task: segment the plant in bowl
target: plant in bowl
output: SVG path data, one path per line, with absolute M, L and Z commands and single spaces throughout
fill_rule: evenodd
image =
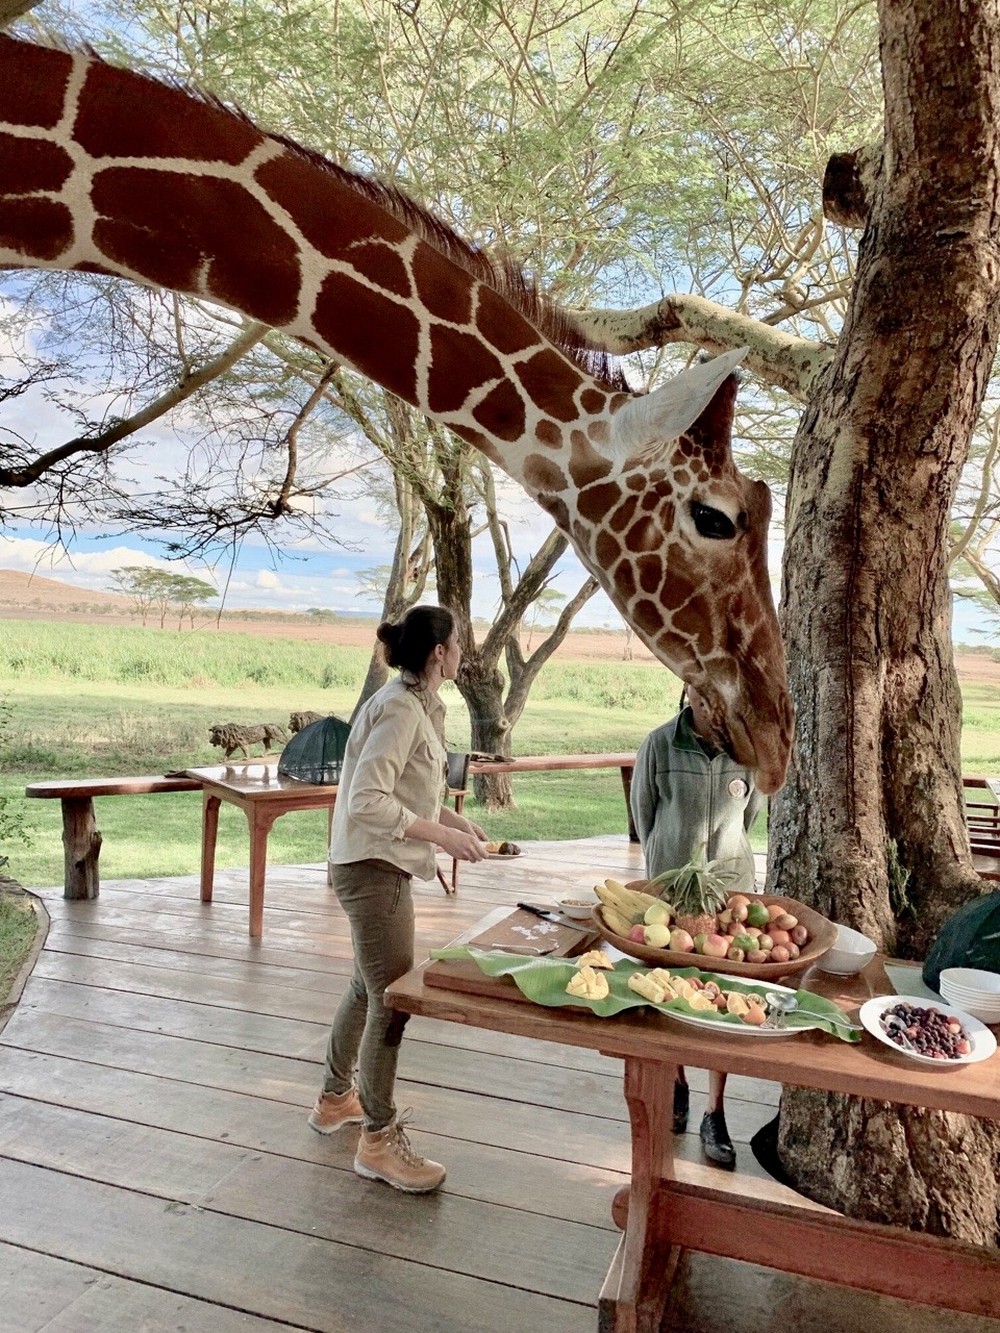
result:
M 716 933 L 718 926 L 718 915 L 725 909 L 729 892 L 738 882 L 738 872 L 724 867 L 733 865 L 731 861 L 707 860 L 707 845 L 702 843 L 688 863 L 678 868 L 665 871 L 648 882 L 645 891 L 655 893 L 665 892 L 672 904 L 676 928 L 687 931 L 693 938 L 700 934 Z

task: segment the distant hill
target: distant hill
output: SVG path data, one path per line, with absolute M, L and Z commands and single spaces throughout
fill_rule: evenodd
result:
M 101 607 L 111 614 L 129 611 L 130 599 L 121 595 L 80 588 L 51 578 L 10 570 L 0 570 L 0 610 L 11 609 L 49 610 L 58 612 Z

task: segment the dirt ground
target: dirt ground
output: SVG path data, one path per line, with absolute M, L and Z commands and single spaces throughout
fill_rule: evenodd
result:
M 112 594 L 79 589 L 53 579 L 0 569 L 0 618 L 61 620 L 69 622 L 108 624 L 138 624 L 127 598 Z M 375 622 L 368 620 L 317 623 L 305 616 L 288 616 L 276 611 L 274 619 L 241 619 L 235 611 L 225 615 L 219 628 L 227 632 L 245 633 L 340 645 L 370 647 L 374 639 Z M 625 631 L 616 631 L 572 630 L 555 655 L 559 660 L 606 663 L 627 660 L 654 661 L 652 654 L 634 638 L 627 645 Z M 984 654 L 958 654 L 955 661 L 962 682 L 1000 684 L 1000 664 Z M 214 619 L 196 616 L 196 627 L 214 624 Z

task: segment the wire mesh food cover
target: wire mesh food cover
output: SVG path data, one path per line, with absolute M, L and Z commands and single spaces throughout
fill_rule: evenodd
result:
M 351 725 L 334 715 L 308 725 L 295 734 L 283 749 L 277 771 L 284 776 L 315 784 L 337 784 L 340 780 L 343 761 Z

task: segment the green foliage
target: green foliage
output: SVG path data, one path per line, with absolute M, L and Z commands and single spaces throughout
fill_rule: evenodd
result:
M 30 844 L 31 838 L 25 817 L 23 801 L 11 794 L 0 794 L 0 849 L 9 848 L 13 843 Z M 7 694 L 1 694 L 0 699 L 0 771 L 2 773 L 7 756 L 9 731 L 14 715 L 14 709 Z M 0 870 L 7 863 L 8 857 L 4 854 L 0 859 Z M 0 998 L 6 993 L 0 976 Z
M 207 631 L 182 636 L 134 626 L 75 625 L 52 622 L 0 621 L 0 680 L 85 680 L 126 684 L 145 683 L 203 688 L 214 685 L 233 687 L 256 684 L 318 688 L 360 688 L 369 654 L 361 648 L 344 648 L 275 637 L 257 638 L 244 634 Z
M 5 895 L 0 891 L 0 1003 L 2 1003 L 32 944 L 38 923 L 29 898 Z

